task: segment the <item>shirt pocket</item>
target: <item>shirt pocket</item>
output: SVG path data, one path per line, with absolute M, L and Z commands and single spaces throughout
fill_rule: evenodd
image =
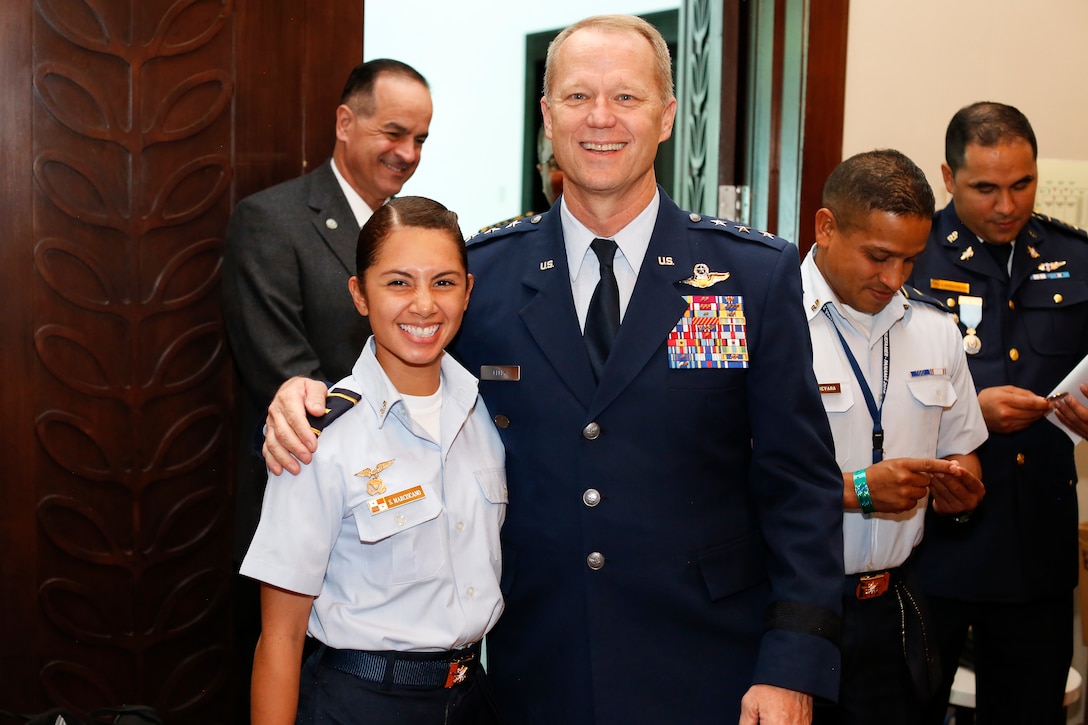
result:
M 447 559 L 447 550 L 444 531 L 441 500 L 428 484 L 418 486 L 424 495 L 411 501 L 372 513 L 371 500 L 351 510 L 363 548 L 361 567 L 369 581 L 382 585 L 406 584 L 431 579 L 438 575 Z M 386 494 L 382 497 L 387 505 L 401 495 L 409 495 L 405 493 Z
M 907 387 L 915 401 L 924 406 L 939 409 L 951 408 L 958 399 L 950 378 L 946 375 L 923 375 L 921 376 L 913 376 L 907 380 Z
M 851 409 L 855 403 L 854 396 L 854 386 L 847 382 L 825 382 L 821 380 L 818 384 L 821 400 L 827 414 L 845 413 Z
M 1088 282 L 1078 279 L 1028 280 L 1017 294 L 1017 304 L 1023 320 L 1023 328 L 1033 350 L 1042 355 L 1073 355 L 1082 349 L 1083 335 L 1088 328 Z
M 499 507 L 497 514 L 500 528 L 504 521 L 508 502 L 508 492 L 505 468 L 501 467 L 474 470 L 475 477 L 485 500 L 494 506 Z M 498 528 L 488 532 L 488 546 L 491 559 L 496 562 L 501 560 L 501 544 L 498 534 Z

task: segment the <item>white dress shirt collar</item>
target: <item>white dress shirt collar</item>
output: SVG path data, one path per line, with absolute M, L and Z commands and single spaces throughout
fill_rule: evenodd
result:
M 355 190 L 345 179 L 338 168 L 337 163 L 334 158 L 331 162 L 331 167 L 338 183 L 347 200 L 360 229 L 372 215 L 373 211 L 369 206 Z

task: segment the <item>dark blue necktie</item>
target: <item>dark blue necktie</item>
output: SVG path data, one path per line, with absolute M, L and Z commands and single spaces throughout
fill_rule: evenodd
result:
M 614 256 L 617 250 L 617 244 L 614 240 L 597 238 L 590 244 L 600 263 L 600 280 L 591 297 L 585 324 L 584 335 L 591 363 L 596 379 L 600 380 L 601 374 L 620 324 L 619 294 L 618 285 L 613 269 Z

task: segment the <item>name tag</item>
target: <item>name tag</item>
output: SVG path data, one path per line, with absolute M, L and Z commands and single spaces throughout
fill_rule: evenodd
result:
M 405 490 L 376 498 L 366 502 L 372 515 L 374 515 L 415 501 L 424 499 L 426 495 L 421 485 L 417 485 Z
M 930 287 L 934 290 L 940 290 L 968 294 L 970 293 L 970 283 L 939 279 L 930 279 Z
M 480 381 L 507 381 L 514 382 L 520 380 L 520 366 L 514 365 L 482 365 L 480 371 Z
M 819 383 L 818 388 L 821 395 L 832 394 L 839 394 L 842 392 L 840 383 Z

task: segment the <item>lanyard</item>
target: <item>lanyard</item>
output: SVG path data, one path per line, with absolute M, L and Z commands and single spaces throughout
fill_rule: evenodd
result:
M 822 308 L 822 312 L 826 315 L 839 338 L 843 349 L 853 370 L 856 379 L 863 394 L 873 422 L 872 441 L 873 453 L 872 460 L 874 464 L 883 460 L 883 446 L 884 434 L 881 422 L 882 406 L 887 393 L 890 374 L 890 330 L 885 332 L 882 338 L 882 381 L 881 402 L 878 406 L 861 370 L 846 341 L 836 324 L 829 308 L 831 303 L 827 303 Z

